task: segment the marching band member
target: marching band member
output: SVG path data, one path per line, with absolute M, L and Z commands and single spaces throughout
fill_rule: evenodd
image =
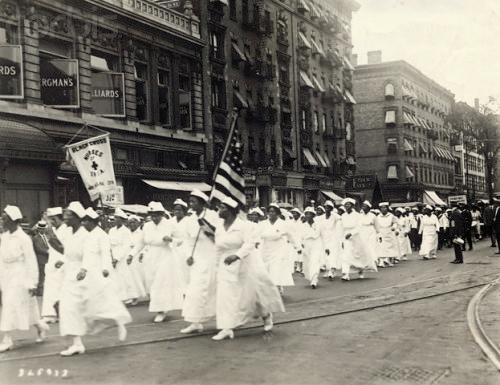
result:
M 144 249 L 141 249 L 137 257 L 134 258 L 129 255 L 127 259 L 127 263 L 133 278 L 135 287 L 137 291 L 138 299 L 147 297 L 148 294 L 146 288 L 145 275 L 142 262 L 143 258 Z M 135 247 L 140 248 L 143 236 L 143 233 L 141 227 L 141 218 L 135 215 L 130 215 L 128 221 L 128 226 L 131 232 L 131 237 L 132 241 L 129 253 L 133 251 Z M 138 301 L 137 299 L 130 304 L 132 305 L 136 305 Z
M 42 342 L 49 327 L 41 320 L 37 301 L 35 297 L 39 274 L 37 261 L 31 238 L 20 228 L 20 222 L 23 217 L 20 209 L 16 206 L 7 205 L 3 211 L 2 218 L 4 231 L 0 238 L 0 279 L 1 301 L 2 305 L 0 321 L 0 329 L 4 334 L 3 341 L 0 345 L 0 352 L 4 352 L 12 349 L 14 345 L 11 332 L 17 330 L 28 330 L 32 324 L 37 328 L 37 342 Z
M 377 231 L 380 245 L 379 250 L 379 260 L 378 267 L 383 267 L 387 266 L 392 267 L 393 265 L 392 261 L 399 257 L 399 245 L 397 237 L 398 234 L 397 229 L 397 221 L 393 214 L 389 212 L 389 202 L 383 202 L 379 204 L 380 213 L 376 218 L 375 223 L 375 227 Z
M 311 207 L 307 207 L 304 211 L 305 220 L 302 235 L 304 270 L 305 278 L 309 280 L 312 289 L 316 289 L 318 285 L 318 279 L 321 267 L 321 256 L 324 251 L 324 249 L 321 238 L 320 228 L 314 219 L 316 215 L 316 211 Z
M 327 259 L 327 270 L 326 277 L 333 281 L 336 271 L 341 271 L 341 264 L 340 257 L 342 246 L 342 241 L 339 230 L 339 225 L 340 217 L 336 212 L 333 202 L 327 200 L 324 205 L 325 211 L 324 219 L 320 224 L 320 229 L 323 246 L 324 246 Z
M 191 324 L 180 331 L 184 334 L 203 331 L 203 323 L 215 316 L 216 280 L 216 272 L 217 260 L 215 251 L 214 236 L 215 231 L 220 223 L 217 213 L 207 208 L 209 197 L 198 189 L 191 193 L 189 200 L 189 204 L 193 212 L 192 216 L 193 220 L 193 225 L 189 227 L 191 231 L 190 236 L 192 241 L 193 247 L 187 262 L 191 267 L 190 278 L 182 310 L 182 317 Z
M 426 205 L 424 209 L 424 215 L 422 216 L 419 233 L 422 235 L 422 242 L 420 248 L 419 255 L 425 260 L 436 259 L 436 256 L 438 244 L 438 234 L 440 226 L 439 220 L 432 212 L 432 208 L 430 205 Z
M 270 204 L 268 210 L 268 219 L 259 224 L 260 230 L 260 237 L 262 242 L 259 247 L 261 255 L 271 279 L 278 288 L 282 295 L 284 292 L 283 286 L 294 286 L 292 272 L 290 268 L 289 249 L 287 241 L 293 242 L 295 240 L 290 233 L 290 228 L 286 222 L 279 218 L 281 211 L 277 204 Z M 295 244 L 295 249 L 299 249 L 299 246 Z
M 229 197 L 220 202 L 219 215 L 224 221 L 217 229 L 215 235 L 215 244 L 218 261 L 217 279 L 216 324 L 220 332 L 211 339 L 218 341 L 228 338 L 233 340 L 234 336 L 233 329 L 246 323 L 256 317 L 261 317 L 264 321 L 264 330 L 269 331 L 273 328 L 272 312 L 285 310 L 279 293 L 266 271 L 261 261 L 252 251 L 254 246 L 246 223 L 238 218 L 238 203 Z M 277 215 L 277 210 L 269 210 L 270 217 Z
M 136 303 L 139 296 L 134 280 L 127 261 L 132 245 L 132 237 L 130 229 L 124 225 L 128 220 L 128 216 L 120 208 L 116 208 L 114 216 L 114 226 L 109 229 L 109 238 L 111 246 L 111 255 L 114 272 L 112 275 L 117 290 L 122 301 L 127 304 L 132 303 Z

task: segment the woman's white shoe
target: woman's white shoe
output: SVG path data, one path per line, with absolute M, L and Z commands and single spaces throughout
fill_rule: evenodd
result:
M 72 345 L 67 349 L 60 352 L 60 355 L 66 357 L 72 356 L 77 354 L 81 354 L 85 353 L 85 347 L 82 345 Z
M 35 327 L 37 330 L 37 335 L 36 342 L 39 343 L 43 342 L 45 340 L 46 336 L 46 332 L 50 330 L 50 328 L 48 324 L 47 324 L 45 320 L 40 320 L 35 326 Z
M 125 341 L 127 336 L 127 330 L 125 326 L 126 325 L 120 324 L 118 326 L 118 337 L 119 341 Z
M 153 321 L 155 323 L 160 323 L 165 321 L 166 317 L 166 313 L 158 313 L 155 317 Z
M 183 334 L 189 334 L 197 332 L 202 332 L 203 330 L 203 325 L 201 324 L 192 324 L 187 327 L 181 330 L 180 332 Z
M 216 335 L 212 337 L 212 340 L 217 341 L 223 340 L 226 339 L 234 339 L 234 334 L 233 330 L 229 329 L 223 329 Z
M 270 313 L 267 317 L 263 318 L 264 322 L 264 331 L 271 331 L 273 328 L 273 320 L 272 313 Z
M 12 340 L 10 339 L 4 339 L 4 340 L 0 345 L 0 353 L 8 351 L 12 349 L 14 345 Z

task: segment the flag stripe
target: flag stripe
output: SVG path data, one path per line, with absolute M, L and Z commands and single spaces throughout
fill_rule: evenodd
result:
M 244 205 L 246 202 L 246 196 L 240 192 L 236 192 L 236 194 L 234 194 L 224 186 L 218 183 L 215 184 L 215 189 L 212 195 L 212 197 L 218 198 L 221 202 L 224 198 L 229 197 Z
M 224 171 L 231 176 L 231 178 L 238 182 L 240 185 L 244 185 L 244 177 L 241 175 L 235 172 L 234 171 L 227 163 L 223 161 L 220 166 L 220 168 L 219 173 L 222 169 Z
M 233 196 L 236 196 L 241 195 L 245 196 L 245 192 L 244 188 L 239 188 L 230 181 L 223 176 L 219 174 L 216 179 L 215 182 L 216 187 L 220 186 L 221 187 L 222 187 L 227 191 Z
M 237 189 L 243 192 L 245 191 L 244 187 L 244 183 L 243 185 L 236 181 L 229 175 L 223 170 L 221 170 L 218 174 L 215 180 L 217 182 L 219 178 L 223 178 L 223 179 L 231 184 Z

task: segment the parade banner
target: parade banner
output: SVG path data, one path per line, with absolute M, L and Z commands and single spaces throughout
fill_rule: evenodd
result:
M 92 107 L 95 114 L 110 117 L 125 117 L 125 96 L 124 75 L 123 73 L 107 72 L 97 72 L 92 74 L 92 90 L 91 94 L 92 100 Z
M 117 186 L 114 170 L 110 142 L 109 134 L 105 134 L 100 136 L 95 137 L 66 146 L 67 151 L 75 165 L 89 194 L 92 201 L 102 198 L 106 193 L 115 191 Z
M 123 186 L 116 186 L 114 190 L 111 190 L 102 195 L 102 203 L 104 206 L 108 206 L 115 207 L 120 206 L 124 204 L 124 190 Z
M 79 89 L 78 66 L 78 60 L 74 59 L 55 59 L 51 60 L 40 60 L 40 73 L 41 95 L 42 100 L 45 105 L 61 108 L 79 108 Z
M 22 47 L 19 45 L 0 45 L 0 99 L 24 99 L 23 68 Z

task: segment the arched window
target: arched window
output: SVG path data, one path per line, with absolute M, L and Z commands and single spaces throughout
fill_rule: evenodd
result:
M 394 98 L 395 96 L 395 89 L 393 84 L 391 83 L 387 83 L 385 87 L 385 97 L 388 98 Z

